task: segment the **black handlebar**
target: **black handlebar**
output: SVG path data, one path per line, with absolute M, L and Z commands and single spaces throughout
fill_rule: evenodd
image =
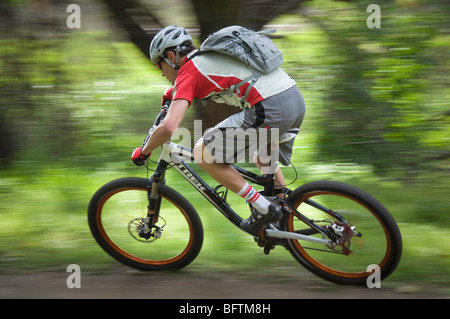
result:
M 147 143 L 150 137 L 154 130 L 161 122 L 165 117 L 167 113 L 171 103 L 171 100 L 165 100 L 162 105 L 160 113 L 159 113 L 154 122 L 152 127 L 151 127 L 147 136 L 143 141 L 143 146 Z

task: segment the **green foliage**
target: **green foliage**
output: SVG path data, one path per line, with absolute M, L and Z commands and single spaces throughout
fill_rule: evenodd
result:
M 313 13 L 305 15 L 303 21 L 306 25 L 302 32 L 289 34 L 284 45 L 288 48 L 291 71 L 297 70 L 299 85 L 307 94 L 311 89 L 320 93 L 320 100 L 307 105 L 321 108 L 320 117 L 316 119 L 320 136 L 318 140 L 319 157 L 372 165 L 378 172 L 396 174 L 401 171 L 429 171 L 430 167 L 441 168 L 449 165 L 441 160 L 448 159 L 450 148 L 448 129 L 448 56 L 443 52 L 448 52 L 450 44 L 448 32 L 448 13 L 435 1 L 423 4 L 415 3 L 411 6 L 402 6 L 398 3 L 381 5 L 381 29 L 367 28 L 366 20 L 369 15 L 365 10 L 372 1 L 359 1 L 355 3 L 347 3 L 323 1 L 308 2 L 308 8 Z
M 156 81 L 155 72 L 150 70 L 149 65 L 130 44 L 111 42 L 107 32 L 89 32 L 67 34 L 57 40 L 44 39 L 31 42 L 22 39 L 0 40 L 7 50 L 3 52 L 3 75 L 0 79 L 5 97 L 1 103 L 2 117 L 11 137 L 7 144 L 15 144 L 15 153 L 5 154 L 8 161 L 30 158 L 43 163 L 49 160 L 67 159 L 79 161 L 84 164 L 98 164 L 122 156 L 124 151 L 118 145 L 128 134 L 139 133 L 145 138 L 145 132 L 159 110 L 160 100 L 160 92 L 153 93 L 149 87 L 165 87 Z

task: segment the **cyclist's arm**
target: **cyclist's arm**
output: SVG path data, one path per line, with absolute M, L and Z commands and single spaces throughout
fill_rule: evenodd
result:
M 179 127 L 190 104 L 189 100 L 181 99 L 176 100 L 172 101 L 168 112 L 165 118 L 160 124 L 153 132 L 150 138 L 147 143 L 143 148 L 141 152 L 144 155 L 150 154 L 153 150 L 157 148 L 166 142 L 171 138 L 173 132 Z

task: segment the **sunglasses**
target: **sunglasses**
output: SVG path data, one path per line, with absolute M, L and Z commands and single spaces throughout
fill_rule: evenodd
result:
M 161 64 L 163 60 L 164 59 L 159 59 L 156 63 L 157 68 L 160 70 L 162 70 L 162 65 Z
M 156 62 L 156 67 L 157 65 L 158 69 L 162 70 L 162 63 L 163 61 L 170 65 L 171 65 L 171 64 L 167 57 L 165 56 L 161 56 Z

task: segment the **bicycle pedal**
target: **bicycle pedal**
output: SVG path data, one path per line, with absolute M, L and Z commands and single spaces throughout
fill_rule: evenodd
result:
M 264 227 L 258 231 L 258 237 L 257 235 L 256 239 L 258 246 L 263 247 L 265 246 L 266 242 L 266 237 L 265 235 L 266 231 L 266 227 Z
M 264 253 L 265 255 L 269 255 L 270 251 L 271 250 L 275 248 L 274 244 L 273 246 L 268 240 L 264 246 Z

